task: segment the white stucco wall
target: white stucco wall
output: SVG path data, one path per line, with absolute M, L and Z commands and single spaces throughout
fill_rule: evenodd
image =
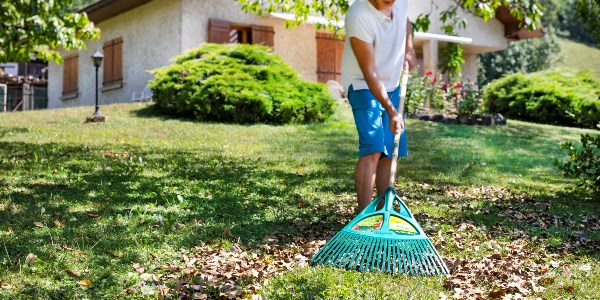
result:
M 268 16 L 260 17 L 256 15 L 244 13 L 237 2 L 230 0 L 183 0 L 182 15 L 182 31 L 183 35 L 182 46 L 183 51 L 196 47 L 207 41 L 209 19 L 214 18 L 227 20 L 237 25 L 265 25 L 274 27 L 274 51 L 299 72 L 303 79 L 311 81 L 317 81 L 316 40 L 316 33 L 314 25 L 303 25 L 293 29 L 285 29 L 283 20 Z
M 95 68 L 92 63 L 91 56 L 97 49 L 102 49 L 104 42 L 117 38 L 123 38 L 123 88 L 99 92 L 99 105 L 123 102 L 131 102 L 132 92 L 141 92 L 147 83 L 153 76 L 146 71 L 169 64 L 169 59 L 181 52 L 181 0 L 155 0 L 95 25 L 102 30 L 101 39 L 87 43 L 87 50 L 79 51 L 79 73 L 78 83 L 79 97 L 61 101 L 63 84 L 63 66 L 50 62 L 49 67 L 48 108 L 55 108 L 95 104 Z M 99 87 L 102 89 L 103 67 L 99 67 Z M 73 52 L 64 52 L 63 55 L 67 55 Z

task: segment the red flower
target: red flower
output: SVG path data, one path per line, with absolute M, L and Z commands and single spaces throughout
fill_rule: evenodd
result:
M 428 71 L 427 70 L 426 75 L 430 76 L 433 75 L 432 71 Z

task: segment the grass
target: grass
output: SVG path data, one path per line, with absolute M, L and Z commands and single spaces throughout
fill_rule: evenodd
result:
M 600 49 L 580 43 L 574 42 L 567 39 L 561 39 L 564 56 L 564 61 L 557 64 L 557 67 L 564 68 L 568 68 L 576 70 L 589 70 L 595 77 L 600 79 Z
M 140 285 L 141 280 L 132 265 L 140 263 L 159 272 L 159 265 L 181 259 L 181 251 L 204 243 L 214 245 L 256 245 L 275 235 L 284 246 L 308 235 L 302 228 L 320 228 L 325 236 L 339 230 L 352 215 L 345 213 L 355 207 L 352 177 L 356 160 L 356 134 L 348 109 L 340 105 L 335 119 L 322 125 L 288 126 L 207 124 L 163 117 L 144 104 L 103 105 L 102 110 L 109 120 L 100 124 L 81 124 L 94 108 L 87 107 L 3 114 L 0 118 L 0 299 L 48 299 L 157 298 L 156 291 L 144 289 L 137 293 L 121 294 L 124 289 Z M 515 241 L 524 241 L 532 253 L 549 253 L 538 260 L 557 263 L 544 275 L 556 278 L 535 296 L 547 298 L 600 297 L 600 288 L 592 283 L 600 280 L 600 255 L 594 245 L 600 238 L 600 232 L 584 225 L 596 226 L 600 208 L 586 194 L 573 189 L 573 181 L 562 177 L 551 162 L 565 156 L 557 144 L 567 140 L 578 143 L 580 134 L 596 131 L 533 124 L 515 121 L 500 127 L 449 126 L 409 119 L 409 157 L 400 162 L 397 189 L 446 259 L 477 259 L 501 252 Z M 270 299 L 313 298 L 429 299 L 453 293 L 440 278 L 413 278 L 299 266 L 265 282 L 262 292 Z M 585 232 L 584 244 L 569 247 Z M 593 267 L 590 271 L 577 269 L 587 263 Z M 573 274 L 564 274 L 563 267 L 568 266 Z M 172 287 L 176 282 L 165 280 L 164 285 Z M 30 253 L 38 257 L 27 262 Z

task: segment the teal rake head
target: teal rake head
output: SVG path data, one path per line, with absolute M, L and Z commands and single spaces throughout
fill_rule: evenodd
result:
M 361 271 L 375 271 L 413 275 L 434 276 L 448 274 L 448 270 L 442 259 L 405 204 L 395 192 L 391 186 L 384 194 L 376 198 L 356 217 L 322 247 L 311 260 L 312 265 L 319 264 Z

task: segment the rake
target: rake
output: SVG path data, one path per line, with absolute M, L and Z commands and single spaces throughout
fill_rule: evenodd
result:
M 449 273 L 447 268 L 441 257 L 404 202 L 394 191 L 400 134 L 395 135 L 389 186 L 385 193 L 373 199 L 371 203 L 340 231 L 325 244 L 310 261 L 312 265 L 318 264 L 353 270 L 429 276 L 445 275 Z M 408 79 L 408 70 L 404 70 L 402 77 L 399 113 L 402 115 Z

